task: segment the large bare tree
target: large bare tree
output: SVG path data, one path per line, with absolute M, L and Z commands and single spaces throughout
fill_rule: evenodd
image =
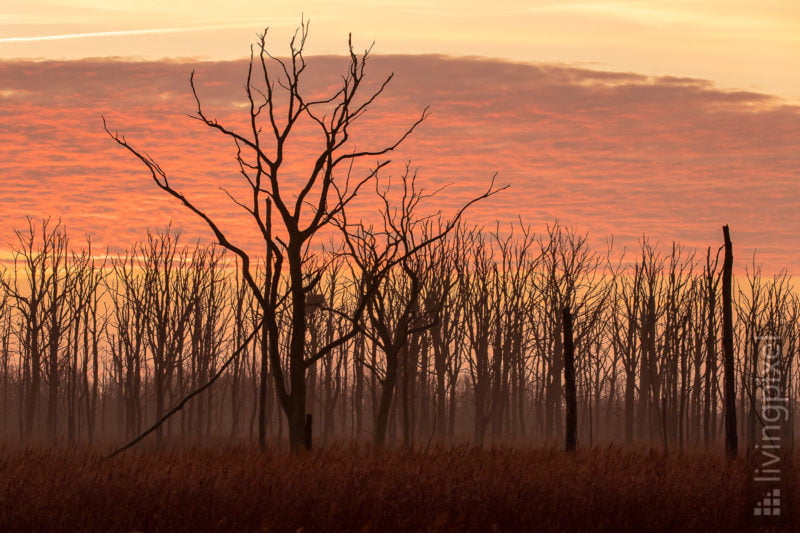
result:
M 398 147 L 427 116 L 427 108 L 389 143 L 370 148 L 357 147 L 353 140 L 354 124 L 384 91 L 392 78 L 388 76 L 371 90 L 365 88 L 365 70 L 370 51 L 356 52 L 350 39 L 348 43 L 348 63 L 337 88 L 325 96 L 313 96 L 305 84 L 307 63 L 304 54 L 309 25 L 303 21 L 291 41 L 289 58 L 278 58 L 269 52 L 266 44 L 267 30 L 260 34 L 251 54 L 245 88 L 248 103 L 248 131 L 235 130 L 213 118 L 202 106 L 193 72 L 189 83 L 197 104 L 195 119 L 234 143 L 237 151 L 236 162 L 248 190 L 246 198 L 228 197 L 253 219 L 269 253 L 267 283 L 256 282 L 254 259 L 241 242 L 227 234 L 218 222 L 177 187 L 158 163 L 146 153 L 133 147 L 124 136 L 104 126 L 111 137 L 144 164 L 158 187 L 173 197 L 207 224 L 220 244 L 238 256 L 243 277 L 262 307 L 268 343 L 267 355 L 278 398 L 288 420 L 290 447 L 300 449 L 305 441 L 306 397 L 306 370 L 355 336 L 359 329 L 360 318 L 377 284 L 365 281 L 359 285 L 361 294 L 354 308 L 349 311 L 350 325 L 333 338 L 310 349 L 307 337 L 309 331 L 307 297 L 317 291 L 322 272 L 315 268 L 311 251 L 327 225 L 344 214 L 345 209 L 366 184 L 376 179 L 379 173 L 391 161 L 381 158 Z M 319 150 L 297 162 L 296 151 L 287 150 L 288 142 L 300 133 L 307 134 L 309 130 L 316 131 Z M 284 177 L 287 168 L 307 168 L 307 175 L 294 188 Z M 289 328 L 282 328 L 275 310 L 279 303 L 288 309 Z M 269 200 L 277 214 L 274 221 L 265 207 Z M 283 348 L 288 362 L 287 373 L 281 365 Z M 373 165 L 356 164 L 364 160 L 376 160 Z M 413 256 L 420 248 L 406 250 L 406 255 Z M 494 190 L 491 185 L 484 197 Z

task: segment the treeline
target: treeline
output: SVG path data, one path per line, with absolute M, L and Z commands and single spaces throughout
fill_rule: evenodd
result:
M 378 279 L 368 303 L 357 301 L 363 290 L 357 257 L 369 253 L 368 241 L 361 252 L 304 251 L 310 290 L 305 297 L 308 354 L 324 354 L 307 367 L 304 384 L 315 443 L 351 438 L 395 445 L 466 439 L 478 444 L 516 438 L 539 442 L 561 439 L 564 433 L 563 308 L 573 312 L 579 443 L 653 443 L 668 449 L 717 445 L 722 439 L 721 263 L 717 246 L 698 253 L 676 244 L 664 251 L 645 239 L 635 251 L 592 250 L 585 235 L 557 223 L 538 234 L 519 224 L 507 230 L 486 231 L 461 225 Z M 234 258 L 212 245 L 184 244 L 172 230 L 154 232 L 122 254 L 110 255 L 90 243 L 73 248 L 62 225 L 50 221 L 32 222 L 19 232 L 0 285 L 0 424 L 5 442 L 112 443 L 135 437 L 192 391 L 207 383 L 238 350 L 217 381 L 155 431 L 151 442 L 256 441 L 260 416 L 267 441 L 285 442 L 288 428 L 272 375 L 290 372 L 287 358 L 274 368 L 262 309 Z M 737 415 L 741 443 L 752 446 L 761 435 L 765 338 L 781 339 L 777 369 L 789 419 L 785 437 L 792 440 L 797 396 L 794 386 L 800 300 L 786 272 L 766 278 L 755 265 L 736 281 L 734 291 Z M 351 328 L 351 309 L 366 304 L 357 333 L 327 351 L 323 349 Z M 278 298 L 273 308 L 279 325 L 291 319 L 286 298 Z M 278 296 L 292 290 L 287 280 L 278 280 Z M 255 282 L 266 282 L 262 267 Z

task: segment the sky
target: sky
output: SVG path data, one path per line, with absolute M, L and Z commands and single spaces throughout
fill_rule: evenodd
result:
M 557 218 L 591 234 L 598 243 L 613 235 L 618 246 L 633 248 L 643 233 L 667 246 L 674 240 L 700 249 L 719 244 L 722 223 L 729 223 L 743 261 L 755 250 L 769 267 L 800 271 L 800 255 L 793 232 L 800 224 L 800 141 L 800 5 L 795 2 L 628 1 L 450 2 L 303 2 L 104 1 L 77 0 L 54 2 L 6 0 L 0 8 L 0 203 L 0 228 L 19 227 L 28 215 L 62 217 L 74 238 L 86 233 L 103 245 L 125 248 L 148 228 L 164 226 L 170 219 L 188 235 L 208 238 L 207 232 L 154 186 L 140 165 L 111 142 L 102 130 L 101 113 L 136 146 L 152 154 L 184 189 L 238 233 L 249 231 L 218 187 L 236 188 L 232 146 L 187 117 L 194 109 L 187 83 L 189 71 L 196 69 L 202 98 L 214 115 L 241 124 L 246 54 L 257 30 L 270 27 L 269 46 L 281 55 L 302 14 L 312 21 L 307 53 L 327 55 L 311 63 L 320 88 L 334 82 L 343 62 L 329 54 L 342 54 L 350 31 L 358 50 L 376 42 L 368 76 L 373 80 L 394 71 L 392 83 L 361 126 L 359 143 L 378 142 L 402 131 L 429 104 L 433 114 L 394 157 L 396 175 L 409 158 L 430 187 L 451 184 L 430 208 L 448 211 L 484 187 L 494 172 L 510 189 L 476 208 L 468 220 L 488 226 L 521 218 L 536 229 Z M 0 229 L 0 246 L 13 240 L 11 230 Z
M 35 58 L 68 59 L 102 56 L 121 56 L 153 59 L 187 57 L 219 60 L 245 57 L 246 45 L 254 33 L 269 25 L 280 44 L 293 30 L 302 15 L 313 21 L 314 36 L 308 50 L 312 53 L 341 53 L 348 31 L 364 44 L 375 40 L 380 53 L 407 54 L 436 53 L 571 64 L 654 75 L 688 76 L 714 80 L 721 88 L 752 90 L 798 100 L 800 93 L 800 6 L 795 0 L 637 0 L 607 1 L 585 0 L 495 0 L 491 3 L 462 0 L 385 2 L 360 0 L 286 2 L 246 0 L 213 1 L 209 0 L 4 0 L 0 12 L 0 58 Z

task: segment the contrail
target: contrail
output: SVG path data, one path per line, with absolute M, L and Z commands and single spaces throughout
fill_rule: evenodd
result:
M 235 24 L 228 24 L 190 27 L 165 28 L 95 32 L 67 34 L 50 35 L 27 37 L 14 37 L 0 38 L 0 43 L 41 41 L 54 40 L 75 39 L 97 37 L 107 37 L 133 35 L 158 34 L 198 31 L 218 29 L 238 28 L 255 26 L 258 24 L 252 23 L 239 23 Z

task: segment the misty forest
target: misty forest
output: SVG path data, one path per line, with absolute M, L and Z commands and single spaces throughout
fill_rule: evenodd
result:
M 389 161 L 379 159 L 399 145 L 426 118 L 427 110 L 390 145 L 358 152 L 348 144 L 351 126 L 386 87 L 391 76 L 369 94 L 361 95 L 367 57 L 353 52 L 340 88 L 313 101 L 302 92 L 304 26 L 292 43 L 292 57 L 269 67 L 264 34 L 248 75 L 251 136 L 230 130 L 205 113 L 192 76 L 198 120 L 236 143 L 238 168 L 250 191 L 246 200 L 229 197 L 255 221 L 267 252 L 250 254 L 174 186 L 157 163 L 114 130 L 109 135 L 143 162 L 157 185 L 210 225 L 218 244 L 187 243 L 172 227 L 151 231 L 123 253 L 111 254 L 90 242 L 75 242 L 58 220 L 32 220 L 15 234 L 11 259 L 0 280 L 0 426 L 4 440 L 70 445 L 131 439 L 165 418 L 153 431 L 153 441 L 290 443 L 293 448 L 353 439 L 381 445 L 409 445 L 442 440 L 482 444 L 507 440 L 551 441 L 563 438 L 569 396 L 575 397 L 577 439 L 582 444 L 643 442 L 669 449 L 716 446 L 724 438 L 723 239 L 704 250 L 659 245 L 642 236 L 639 249 L 591 248 L 588 234 L 556 222 L 543 229 L 519 223 L 476 228 L 468 223 L 468 207 L 508 192 L 493 183 L 450 216 L 431 210 L 431 198 L 446 191 L 427 192 L 408 163 L 396 184 L 379 175 Z M 799 299 L 787 272 L 765 275 L 753 257 L 740 258 L 731 291 L 736 426 L 744 443 L 752 443 L 761 429 L 758 404 L 764 339 L 780 338 L 780 369 L 791 423 L 798 398 L 791 377 L 797 371 Z M 287 145 L 305 121 L 322 137 L 322 149 L 311 158 L 311 176 L 295 191 L 279 180 Z M 357 194 L 372 194 L 378 202 L 371 220 L 351 220 L 347 207 Z M 574 321 L 573 392 L 565 380 L 565 316 Z M 379 161 L 358 174 L 361 160 Z
M 355 439 L 406 445 L 444 438 L 482 443 L 506 439 L 553 440 L 564 435 L 563 309 L 568 306 L 573 316 L 579 442 L 656 443 L 664 447 L 713 446 L 722 438 L 722 328 L 721 267 L 716 246 L 700 256 L 676 245 L 665 251 L 644 240 L 640 251 L 615 257 L 588 247 L 586 236 L 556 223 L 539 236 L 526 226 L 504 233 L 460 226 L 421 253 L 386 270 L 354 326 L 353 311 L 359 306 L 359 268 L 354 260 L 334 253 L 305 255 L 305 299 L 304 378 L 305 407 L 320 442 Z M 18 232 L 13 269 L 4 277 L 0 337 L 0 395 L 4 439 L 69 444 L 113 441 L 135 436 L 213 376 L 220 377 L 154 433 L 156 439 L 179 437 L 183 441 L 257 441 L 261 432 L 270 443 L 289 439 L 285 408 L 292 388 L 281 384 L 292 371 L 287 357 L 291 314 L 288 304 L 289 281 L 272 274 L 276 284 L 275 322 L 279 329 L 277 357 L 270 357 L 269 337 L 259 303 L 239 273 L 236 261 L 212 246 L 184 245 L 174 231 L 153 232 L 122 256 L 99 258 L 91 246 L 72 250 L 62 225 L 32 221 L 30 228 Z M 800 303 L 787 275 L 764 276 L 756 266 L 736 284 L 734 337 L 738 424 L 745 443 L 761 428 L 755 407 L 759 347 L 757 337 L 775 335 L 784 340 L 782 367 L 792 415 L 797 400 L 790 377 L 796 371 L 797 321 Z M 265 286 L 264 268 L 259 268 L 254 283 Z M 367 245 L 359 254 L 374 253 Z
M 0 461 L 0 473 L 18 481 L 0 495 L 1 526 L 72 524 L 90 529 L 187 530 L 294 530 L 310 525 L 326 530 L 425 529 L 513 530 L 521 525 L 561 531 L 586 523 L 571 511 L 582 508 L 600 529 L 623 526 L 655 529 L 737 527 L 747 520 L 745 461 L 766 435 L 791 450 L 795 439 L 800 299 L 790 274 L 736 249 L 736 227 L 719 226 L 719 240 L 699 249 L 639 237 L 638 246 L 624 248 L 557 220 L 540 228 L 519 220 L 478 227 L 469 213 L 515 191 L 488 175 L 483 186 L 459 195 L 455 209 L 440 207 L 451 190 L 429 187 L 412 162 L 391 162 L 391 155 L 428 118 L 428 109 L 381 134 L 359 129 L 372 104 L 391 88 L 391 76 L 373 81 L 367 77 L 370 49 L 359 54 L 351 44 L 340 75 L 323 89 L 308 89 L 304 51 L 309 26 L 301 24 L 284 59 L 268 53 L 264 31 L 254 46 L 244 86 L 243 120 L 231 126 L 204 105 L 201 72 L 189 78 L 196 126 L 216 133 L 241 187 L 211 191 L 226 215 L 184 190 L 189 179 L 174 177 L 147 152 L 147 139 L 124 135 L 126 126 L 102 119 L 108 141 L 142 170 L 142 180 L 211 232 L 207 241 L 182 237 L 178 222 L 154 219 L 149 232 L 120 251 L 69 233 L 57 213 L 15 229 L 0 274 L 0 440 L 29 470 Z M 5 497 L 50 502 L 53 515 L 2 506 Z M 781 424 L 763 416 L 768 390 L 781 390 Z M 52 492 L 50 471 L 69 472 L 71 490 Z M 250 223 L 250 235 L 227 229 L 226 217 L 236 214 Z M 37 455 L 36 449 L 60 450 L 67 455 Z M 95 450 L 88 457 L 68 455 L 73 449 Z

